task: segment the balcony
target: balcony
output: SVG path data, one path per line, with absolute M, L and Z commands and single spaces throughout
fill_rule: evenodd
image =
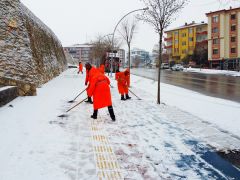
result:
M 164 38 L 164 41 L 172 41 L 172 37 L 167 37 L 169 38 Z
M 208 42 L 208 40 L 203 40 L 201 41 L 197 41 L 196 44 L 197 45 L 207 44 Z
M 207 35 L 209 33 L 206 31 L 201 31 L 203 32 L 198 32 L 195 34 L 200 35 Z
M 165 46 L 165 49 L 169 49 L 173 47 L 172 45 L 168 45 L 170 46 Z

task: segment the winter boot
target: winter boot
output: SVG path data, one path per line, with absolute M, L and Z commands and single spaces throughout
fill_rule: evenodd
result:
M 112 106 L 108 106 L 108 110 L 111 118 L 113 122 L 114 121 L 116 120 L 115 117 L 114 113 L 113 108 Z
M 88 100 L 84 102 L 88 103 L 93 104 L 92 99 L 91 101 L 91 97 L 88 97 Z
M 97 119 L 98 110 L 94 110 L 93 115 L 91 115 L 91 118 L 96 119 Z
M 121 100 L 125 101 L 126 99 L 125 100 L 124 95 L 121 95 Z
M 128 94 L 126 94 L 126 100 L 129 99 L 131 99 L 131 96 L 130 98 Z

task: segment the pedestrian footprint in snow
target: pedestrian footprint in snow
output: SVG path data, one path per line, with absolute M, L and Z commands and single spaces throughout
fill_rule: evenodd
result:
M 121 100 L 124 100 L 131 99 L 131 97 L 129 97 L 128 92 L 130 90 L 128 90 L 130 83 L 130 74 L 128 69 L 126 70 L 122 72 L 121 72 L 118 70 L 116 71 L 115 78 L 117 81 L 118 89 L 120 95 L 121 93 Z M 124 96 L 125 94 L 125 98 Z
M 94 111 L 92 116 L 91 114 L 91 118 L 96 119 L 97 119 L 98 109 L 105 108 L 103 107 L 108 107 L 108 109 L 110 116 L 113 121 L 115 121 L 115 117 L 112 105 L 111 94 L 109 84 L 110 86 L 110 81 L 107 76 L 106 76 L 99 71 L 92 70 L 93 67 L 88 63 L 86 66 L 86 70 L 89 71 L 88 76 L 88 77 L 90 81 L 90 85 L 88 86 L 87 93 L 90 98 L 93 96 L 93 105 Z

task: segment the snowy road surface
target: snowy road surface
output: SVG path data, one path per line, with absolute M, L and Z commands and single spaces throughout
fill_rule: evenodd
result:
M 64 180 L 114 179 L 202 179 L 240 179 L 240 171 L 215 153 L 214 149 L 221 150 L 237 149 L 240 145 L 240 139 L 238 135 L 225 131 L 215 123 L 205 121 L 200 118 L 178 108 L 164 104 L 156 105 L 155 98 L 147 90 L 152 82 L 133 76 L 132 81 L 132 90 L 144 100 L 137 100 L 133 95 L 130 101 L 120 101 L 115 82 L 111 80 L 114 88 L 111 88 L 114 109 L 117 121 L 111 122 L 107 109 L 101 109 L 97 120 L 93 121 L 90 117 L 92 110 L 92 105 L 83 103 L 68 113 L 68 117 L 64 118 L 56 117 L 75 104 L 68 103 L 84 88 L 84 75 L 77 75 L 77 69 L 69 69 L 58 77 L 38 89 L 38 97 L 20 97 L 11 102 L 14 107 L 5 106 L 0 109 L 0 161 L 0 180 L 14 180 L 18 179 L 31 180 Z M 78 101 L 86 97 L 86 93 L 77 99 Z M 144 83 L 146 91 L 144 91 L 141 83 Z

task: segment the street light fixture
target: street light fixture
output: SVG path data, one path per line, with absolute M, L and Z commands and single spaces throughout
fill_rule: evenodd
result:
M 117 28 L 117 27 L 124 18 L 130 14 L 135 12 L 138 11 L 145 11 L 149 9 L 148 7 L 144 8 L 138 9 L 131 11 L 123 16 L 118 22 L 114 29 L 112 36 L 112 50 L 114 50 L 114 38 L 115 32 Z M 111 75 L 110 75 L 112 78 L 113 68 L 113 55 L 111 58 Z

